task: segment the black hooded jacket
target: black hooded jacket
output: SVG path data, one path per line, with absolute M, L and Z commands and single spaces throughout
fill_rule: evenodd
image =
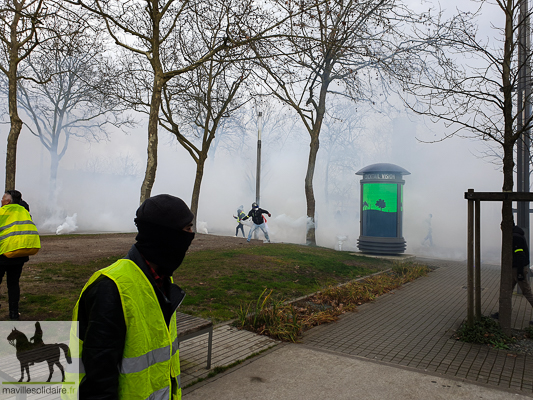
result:
M 119 370 L 125 344 L 126 332 L 126 327 L 120 295 L 116 284 L 106 276 L 101 276 L 86 289 L 80 299 L 78 308 L 79 338 L 84 341 L 82 359 L 86 374 L 79 384 L 79 400 L 118 400 L 118 388 Z M 171 283 L 169 277 L 165 283 L 165 291 L 170 294 L 168 298 L 156 285 L 147 265 L 134 244 L 125 258 L 134 262 L 144 273 L 154 288 L 168 326 L 172 315 L 186 295 L 177 285 Z
M 526 266 L 530 263 L 528 246 L 524 235 L 524 231 L 520 227 L 515 225 L 513 228 L 513 268 L 522 268 Z
M 270 217 L 270 213 L 268 211 L 261 208 L 253 208 L 249 211 L 248 215 L 242 220 L 245 220 L 251 217 L 254 224 L 260 225 L 264 222 L 262 216 L 262 214 L 268 214 Z

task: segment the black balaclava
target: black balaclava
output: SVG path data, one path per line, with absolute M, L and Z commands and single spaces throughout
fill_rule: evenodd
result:
M 157 272 L 168 277 L 180 266 L 191 243 L 194 238 L 194 233 L 182 230 L 192 222 L 194 216 L 187 205 L 179 198 L 166 194 L 151 197 L 144 201 L 137 211 L 135 220 L 138 230 L 136 247 L 146 260 L 157 265 Z

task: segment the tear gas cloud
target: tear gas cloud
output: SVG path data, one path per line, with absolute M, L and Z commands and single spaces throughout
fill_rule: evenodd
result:
M 404 177 L 404 237 L 407 242 L 407 253 L 454 259 L 466 259 L 466 201 L 463 193 L 472 187 L 477 191 L 501 191 L 502 175 L 496 166 L 477 156 L 484 148 L 482 142 L 455 138 L 432 144 L 419 143 L 416 137 L 428 140 L 441 138 L 444 127 L 422 121 L 417 117 L 388 119 L 379 114 L 366 113 L 363 127 L 356 138 L 353 153 L 344 156 L 341 167 L 330 174 L 326 193 L 327 158 L 336 156 L 328 152 L 327 137 L 322 133 L 314 181 L 316 204 L 317 243 L 321 246 L 357 251 L 357 239 L 359 235 L 360 179 L 354 172 L 368 165 L 380 162 L 395 163 L 412 173 Z M 49 156 L 37 139 L 24 130 L 19 140 L 17 175 L 17 188 L 31 207 L 31 212 L 41 233 L 100 232 L 135 232 L 133 220 L 137 208 L 146 159 L 146 125 L 127 135 L 121 132 L 111 133 L 109 141 L 96 143 L 73 141 L 60 164 L 55 198 L 48 195 L 49 175 Z M 306 133 L 292 133 L 284 140 L 270 140 L 268 129 L 263 129 L 262 146 L 261 206 L 273 214 L 268 223 L 271 239 L 276 242 L 305 243 L 306 213 L 304 182 L 307 165 L 309 139 Z M 249 132 L 245 151 L 218 150 L 208 158 L 201 190 L 198 214 L 198 231 L 227 236 L 235 235 L 237 207 L 243 204 L 246 214 L 255 200 L 255 168 L 257 132 Z M 152 194 L 169 193 L 182 198 L 190 204 L 196 164 L 168 133 L 160 130 L 158 171 Z M 482 256 L 485 261 L 498 262 L 500 242 L 500 203 L 483 203 L 482 208 Z M 425 240 L 431 225 L 433 245 Z M 6 144 L 7 129 L 3 129 L 0 139 Z

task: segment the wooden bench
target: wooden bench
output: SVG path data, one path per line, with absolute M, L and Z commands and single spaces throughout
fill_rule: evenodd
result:
M 208 342 L 207 365 L 207 369 L 211 369 L 212 342 L 213 330 L 213 323 L 205 319 L 177 312 L 176 314 L 178 339 L 180 343 L 186 340 L 208 333 Z

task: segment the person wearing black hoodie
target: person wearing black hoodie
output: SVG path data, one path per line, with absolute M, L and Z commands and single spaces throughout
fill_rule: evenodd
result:
M 252 209 L 249 211 L 248 215 L 243 218 L 243 220 L 247 220 L 248 218 L 252 218 L 253 226 L 250 230 L 248 235 L 247 242 L 250 242 L 253 232 L 258 229 L 262 230 L 265 236 L 266 240 L 270 243 L 270 241 L 267 229 L 266 229 L 262 214 L 268 214 L 269 218 L 271 216 L 270 212 L 259 207 L 255 201 L 252 205 Z
M 529 283 L 526 278 L 527 272 L 525 269 L 529 264 L 530 262 L 528 245 L 524 235 L 524 231 L 519 226 L 515 225 L 513 227 L 513 263 L 512 267 L 513 281 L 513 291 L 517 283 L 520 288 L 524 296 L 533 307 L 533 294 Z
M 512 285 L 513 291 L 517 283 L 520 288 L 524 296 L 533 308 L 533 294 L 529 283 L 526 278 L 527 270 L 524 269 L 530 264 L 529 251 L 524 232 L 521 228 L 513 223 L 513 254 L 512 275 L 513 283 Z M 499 312 L 491 314 L 491 318 L 499 319 Z M 529 324 L 533 324 L 532 320 Z
M 192 230 L 193 213 L 181 199 L 167 194 L 150 197 L 137 209 L 135 221 L 138 231 L 136 241 L 125 258 L 106 268 L 95 273 L 82 292 L 73 312 L 73 320 L 80 322 L 76 332 L 70 334 L 82 342 L 80 371 L 84 372 L 79 385 L 78 394 L 80 400 L 143 399 L 172 394 L 171 399 L 181 399 L 181 392 L 179 375 L 172 375 L 180 370 L 176 359 L 179 355 L 177 344 L 175 312 L 185 297 L 185 292 L 171 281 L 172 274 L 181 265 L 186 252 L 194 237 Z M 161 358 L 167 351 L 170 346 L 172 356 L 168 359 Z M 132 358 L 131 353 L 142 354 Z M 144 352 L 145 347 L 151 351 Z

